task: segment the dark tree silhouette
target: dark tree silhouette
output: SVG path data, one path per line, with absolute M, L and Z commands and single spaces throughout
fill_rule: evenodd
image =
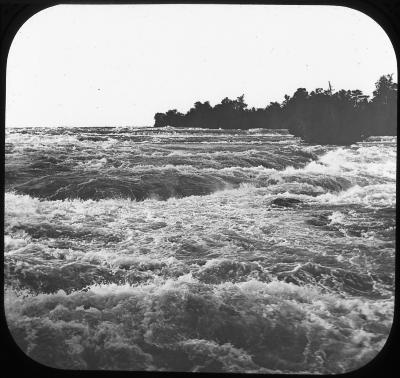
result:
M 371 100 L 359 90 L 341 90 L 334 92 L 330 85 L 328 90 L 318 88 L 310 93 L 304 88 L 298 88 L 292 97 L 285 95 L 283 103 L 273 102 L 264 108 L 254 108 L 249 109 L 242 95 L 233 100 L 225 98 L 218 104 L 212 107 L 209 102 L 196 102 L 192 108 L 185 114 L 180 113 L 175 109 L 155 114 L 155 127 L 162 127 L 166 126 L 183 127 L 235 129 L 263 128 L 270 129 L 287 129 L 293 134 L 310 143 L 335 144 L 350 144 L 372 135 L 397 135 L 397 83 L 393 83 L 393 75 L 384 75 L 375 83 L 376 89 Z
M 393 82 L 393 75 L 384 75 L 375 83 L 376 89 L 373 93 L 374 96 L 369 104 L 369 130 L 370 135 L 397 135 L 397 94 L 398 84 Z

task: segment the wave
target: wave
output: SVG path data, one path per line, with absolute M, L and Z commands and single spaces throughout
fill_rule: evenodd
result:
M 186 172 L 182 169 L 170 168 L 151 168 L 146 172 L 138 172 L 133 176 L 130 171 L 124 172 L 120 170 L 113 175 L 102 175 L 95 172 L 77 174 L 73 173 L 61 174 L 53 176 L 46 176 L 17 185 L 13 189 L 18 193 L 28 194 L 36 197 L 54 200 L 79 198 L 84 200 L 91 199 L 97 200 L 108 198 L 128 198 L 134 200 L 141 201 L 147 198 L 153 198 L 161 200 L 165 200 L 171 197 L 184 197 L 194 195 L 202 195 L 209 194 L 215 191 L 237 186 L 240 184 L 240 180 L 228 176 L 194 172 Z
M 200 170 L 191 166 L 180 166 L 148 167 L 135 167 L 135 170 L 109 170 L 102 174 L 97 171 L 75 172 L 67 172 L 40 177 L 10 187 L 15 193 L 26 194 L 43 199 L 54 200 L 75 199 L 90 200 L 100 200 L 110 198 L 124 198 L 139 201 L 150 199 L 165 200 L 172 197 L 177 198 L 208 195 L 217 191 L 238 189 L 245 184 L 249 184 L 256 188 L 266 188 L 265 194 L 276 195 L 286 194 L 290 196 L 303 195 L 316 199 L 322 203 L 360 203 L 376 206 L 392 206 L 395 202 L 395 185 L 376 178 L 375 183 L 368 185 L 363 177 L 347 177 L 310 173 L 306 170 L 280 171 L 259 167 L 252 169 L 237 167 L 233 167 L 222 169 L 204 169 Z M 97 163 L 101 165 L 105 161 Z
M 188 277 L 180 280 L 170 280 L 162 284 L 131 286 L 106 285 L 94 286 L 84 292 L 45 294 L 34 296 L 21 296 L 12 291 L 6 292 L 6 309 L 8 325 L 17 343 L 32 358 L 49 366 L 68 369 L 95 369 L 181 371 L 314 373 L 331 374 L 353 370 L 369 361 L 380 351 L 390 331 L 393 309 L 392 301 L 369 301 L 358 299 L 346 299 L 330 294 L 322 294 L 315 288 L 274 281 L 267 284 L 256 280 L 237 284 L 206 285 Z
M 392 184 L 379 184 L 375 185 L 369 185 L 362 187 L 356 185 L 342 192 L 336 194 L 332 193 L 325 193 L 318 196 L 318 200 L 323 203 L 348 204 L 354 203 L 363 204 L 367 206 L 389 207 L 394 205 L 396 202 L 396 187 Z
M 26 353 L 43 364 L 66 369 L 88 369 L 271 373 L 340 373 L 355 369 L 369 361 L 380 351 L 389 333 L 393 314 L 396 207 L 396 141 L 391 138 L 376 138 L 344 148 L 304 144 L 280 131 L 267 133 L 263 130 L 140 129 L 110 127 L 80 130 L 70 128 L 11 131 L 7 138 L 4 249 L 7 322 L 14 338 Z
M 55 143 L 43 142 L 43 130 L 37 135 L 29 135 L 28 143 L 8 143 L 10 153 L 6 160 L 6 188 L 15 192 L 52 200 L 75 198 L 86 199 L 127 198 L 141 201 L 148 198 L 163 200 L 173 197 L 178 198 L 195 195 L 207 195 L 220 190 L 235 189 L 247 184 L 266 189 L 272 194 L 306 195 L 319 198 L 322 202 L 370 202 L 377 206 L 394 205 L 394 185 L 396 178 L 396 150 L 381 144 L 381 141 L 360 143 L 349 148 L 340 148 L 315 146 L 301 147 L 293 141 L 282 147 L 271 144 L 267 147 L 246 147 L 244 137 L 249 136 L 254 142 L 254 131 L 234 133 L 235 144 L 229 148 L 206 144 L 193 146 L 186 143 L 176 143 L 173 138 L 174 133 L 185 135 L 189 130 L 170 130 L 170 134 L 141 130 L 140 133 L 165 138 L 167 143 L 136 144 L 116 142 L 112 150 L 107 143 L 93 143 L 69 141 L 69 137 L 74 138 L 79 134 L 65 136 L 54 133 L 47 136 Z M 110 136 L 110 130 L 92 131 L 88 134 L 98 137 Z M 357 194 L 384 190 L 385 195 L 378 199 L 373 196 Z M 222 142 L 219 134 L 217 143 Z M 199 136 L 204 135 L 197 129 Z
M 393 290 L 393 277 L 395 218 L 395 208 L 369 209 L 361 207 L 336 206 L 336 211 L 325 207 L 317 208 L 312 204 L 289 201 L 287 197 L 270 197 L 256 195 L 257 187 L 217 193 L 209 196 L 189 197 L 161 202 L 157 200 L 146 200 L 142 203 L 126 200 L 92 200 L 44 201 L 24 195 L 6 193 L 5 230 L 5 260 L 6 282 L 11 286 L 30 289 L 35 292 L 54 292 L 61 288 L 67 291 L 82 289 L 93 283 L 126 283 L 134 284 L 180 276 L 190 273 L 205 283 L 238 282 L 255 278 L 261 281 L 276 279 L 286 280 L 297 277 L 295 282 L 316 284 L 327 290 L 335 289 L 351 295 L 362 291 L 364 296 L 373 298 L 390 296 Z M 321 274 L 317 267 L 314 276 L 302 276 L 287 274 L 300 264 L 310 263 L 322 269 L 329 268 Z M 342 285 L 346 277 L 353 277 L 356 282 Z
M 77 147 L 84 147 L 89 148 L 99 144 L 111 146 L 129 145 L 145 143 L 156 144 L 185 143 L 183 144 L 228 143 L 234 145 L 238 143 L 250 144 L 262 141 L 269 144 L 287 142 L 286 144 L 292 143 L 299 139 L 288 134 L 287 130 L 266 130 L 260 129 L 245 131 L 247 130 L 235 130 L 183 128 L 159 128 L 111 127 L 76 127 L 72 128 L 68 127 L 56 127 L 54 128 L 38 127 L 36 128 L 24 128 L 6 129 L 6 143 L 16 145 L 19 150 L 29 148 L 29 146 L 35 146 L 41 148 L 49 147 L 58 148 L 69 144 L 73 144 Z

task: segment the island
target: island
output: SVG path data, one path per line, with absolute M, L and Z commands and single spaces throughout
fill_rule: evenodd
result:
M 225 98 L 219 103 L 212 107 L 209 102 L 195 102 L 194 106 L 184 114 L 179 112 L 175 109 L 162 113 L 156 113 L 154 127 L 163 127 L 167 126 L 178 127 L 221 129 L 250 129 L 254 128 L 273 129 L 288 129 L 290 133 L 309 143 L 348 145 L 363 140 L 368 137 L 376 135 L 397 136 L 397 92 L 398 84 L 394 82 L 392 73 L 380 77 L 376 83 L 372 98 L 364 94 L 359 90 L 333 90 L 329 82 L 329 89 L 317 88 L 310 93 L 304 88 L 298 88 L 292 96 L 285 95 L 282 103 L 272 102 L 264 108 L 248 108 L 243 95 L 234 100 Z

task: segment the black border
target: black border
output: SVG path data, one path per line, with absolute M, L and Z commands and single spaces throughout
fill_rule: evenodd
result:
M 8 52 L 14 37 L 23 23 L 38 12 L 51 6 L 62 4 L 174 4 L 186 3 L 182 1 L 148 1 L 150 2 L 117 0 L 103 1 L 79 1 L 19 0 L 7 0 L 0 4 L 0 93 L 1 105 L 0 132 L 2 153 L 1 157 L 3 161 L 1 165 L 2 183 L 4 188 L 4 155 L 5 121 L 6 69 Z M 207 373 L 149 372 L 125 371 L 93 371 L 63 370 L 47 367 L 31 359 L 17 346 L 8 329 L 4 309 L 4 290 L 1 289 L 1 302 L 2 306 L 0 326 L 0 338 L 3 351 L 1 354 L 3 358 L 2 369 L 8 375 L 34 376 L 38 373 L 41 377 L 78 376 L 91 376 L 95 377 L 131 375 L 147 377 L 157 375 L 172 377 L 179 376 L 211 376 Z M 373 19 L 382 27 L 389 37 L 393 45 L 397 59 L 397 69 L 399 73 L 400 41 L 400 0 L 309 0 L 276 0 L 274 1 L 202 1 L 194 1 L 190 4 L 264 4 L 287 5 L 332 5 L 348 7 L 360 11 Z M 396 273 L 394 315 L 392 329 L 385 345 L 379 354 L 366 365 L 356 370 L 341 374 L 328 376 L 343 377 L 395 377 L 400 375 L 400 345 L 398 288 L 399 259 L 396 252 L 395 265 Z M 327 375 L 282 374 L 278 375 L 219 373 L 218 376 L 245 377 L 261 377 L 265 376 L 288 377 L 323 377 Z M 399 213 L 399 205 L 396 200 L 396 227 Z M 0 206 L 4 217 L 4 191 Z M 4 227 L 0 228 L 4 246 Z M 399 193 L 399 187 L 396 181 L 396 197 Z M 4 274 L 2 270 L 2 288 L 4 288 Z M 4 257 L 1 253 L 1 262 L 4 267 Z M 397 174 L 399 170 L 399 162 L 397 158 Z M 398 236 L 396 232 L 396 246 L 398 242 Z M 399 126 L 399 116 L 397 121 Z

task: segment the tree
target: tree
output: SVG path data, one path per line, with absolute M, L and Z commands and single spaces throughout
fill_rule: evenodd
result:
M 397 94 L 398 84 L 393 82 L 393 74 L 381 76 L 375 84 L 376 89 L 373 93 L 373 97 L 369 106 L 369 112 L 370 120 L 368 130 L 370 135 L 397 135 Z
M 261 128 L 287 128 L 292 134 L 301 137 L 305 142 L 327 144 L 348 144 L 353 143 L 371 135 L 397 135 L 397 85 L 393 80 L 393 75 L 382 75 L 375 84 L 376 88 L 370 101 L 359 89 L 334 91 L 329 84 L 329 89 L 317 88 L 310 93 L 304 88 L 298 88 L 292 96 L 285 95 L 283 103 L 273 102 L 264 108 L 254 108 L 248 109 L 244 98 L 244 94 L 233 100 L 226 97 L 218 104 L 212 107 L 208 101 L 204 102 L 197 101 L 186 114 L 179 113 L 175 108 L 165 113 L 156 113 L 154 126 L 159 127 L 170 125 L 176 127 L 192 127 L 238 129 Z

